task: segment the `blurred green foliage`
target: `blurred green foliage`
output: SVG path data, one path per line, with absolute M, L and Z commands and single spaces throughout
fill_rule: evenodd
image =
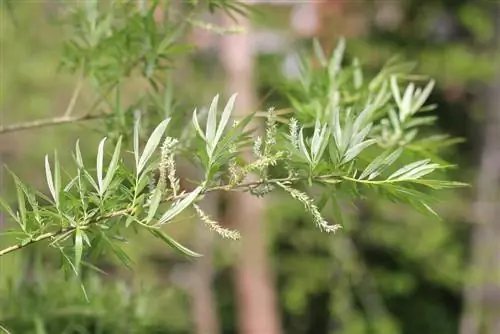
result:
M 461 289 L 466 251 L 469 193 L 462 191 L 448 191 L 437 208 L 444 221 L 437 221 L 388 201 L 373 199 L 345 207 L 347 225 L 334 239 L 311 228 L 310 218 L 296 202 L 285 197 L 269 203 L 268 222 L 269 244 L 272 251 L 279 298 L 286 333 L 406 333 L 456 333 L 460 311 Z M 117 279 L 106 280 L 101 274 L 89 274 L 86 292 L 90 302 L 85 301 L 80 285 L 63 283 L 47 269 L 42 284 L 26 285 L 12 281 L 26 264 L 27 258 L 16 257 L 1 259 L 0 324 L 8 324 L 14 333 L 134 333 L 190 333 L 192 329 L 185 288 L 170 283 L 165 272 L 184 264 L 173 255 L 160 253 L 150 238 L 145 237 L 132 246 L 138 255 L 134 260 L 147 274 L 144 282 L 126 284 Z M 437 127 L 472 140 L 469 128 L 473 104 L 462 94 L 458 103 L 449 99 L 446 92 L 451 87 L 466 92 L 474 82 L 490 80 L 494 55 L 488 52 L 492 18 L 488 16 L 487 3 L 468 1 L 404 1 L 405 27 L 388 32 L 372 29 L 368 35 L 349 43 L 348 52 L 365 55 L 369 62 L 366 66 L 375 68 L 396 53 L 418 62 L 419 71 L 438 79 L 438 91 L 430 98 L 439 105 Z M 1 20 L 2 61 L 11 65 L 3 69 L 1 103 L 4 123 L 50 116 L 62 112 L 70 96 L 75 80 L 66 74 L 54 75 L 64 34 L 50 23 L 50 7 L 44 3 L 20 2 L 11 9 L 14 21 Z M 39 182 L 41 168 L 32 168 L 35 163 L 41 166 L 42 154 L 60 146 L 64 147 L 79 135 L 94 136 L 87 127 L 69 125 L 56 130 L 46 129 L 9 136 L 17 148 L 6 162 L 25 179 Z M 193 105 L 201 103 L 222 87 L 223 79 L 218 75 L 216 58 L 193 55 L 183 59 L 173 78 L 174 82 L 186 82 L 176 93 L 177 100 L 192 101 Z M 217 271 L 215 285 L 224 333 L 234 333 L 234 297 L 230 288 L 231 274 L 221 245 L 217 245 Z M 277 57 L 261 55 L 258 59 L 258 90 L 266 106 L 286 107 L 286 96 L 277 88 L 282 73 L 277 73 Z M 456 35 L 440 42 L 432 41 L 429 22 L 443 12 L 454 17 Z M 469 143 L 446 149 L 445 154 L 460 160 L 462 168 L 452 172 L 466 182 L 472 167 L 470 163 L 474 157 Z M 261 26 L 287 29 L 288 12 L 262 7 L 263 18 L 255 20 Z M 325 207 L 325 214 L 333 218 L 336 207 Z M 187 229 L 180 229 L 179 235 L 183 240 L 190 233 Z M 7 183 L 7 198 L 16 196 Z M 89 104 L 84 94 L 82 109 Z

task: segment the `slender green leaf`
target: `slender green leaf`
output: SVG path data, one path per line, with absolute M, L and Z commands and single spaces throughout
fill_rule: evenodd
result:
M 83 251 L 83 241 L 81 228 L 77 226 L 76 230 L 75 231 L 74 248 L 75 256 L 75 267 L 78 273 L 80 270 L 80 265 L 82 257 Z
M 48 334 L 45 324 L 43 320 L 39 315 L 35 315 L 33 319 L 34 324 L 35 334 Z
M 427 165 L 420 166 L 413 169 L 400 176 L 397 178 L 398 180 L 407 179 L 417 179 L 430 173 L 440 167 L 440 165 L 436 164 L 425 164 Z
M 346 42 L 344 38 L 340 38 L 334 51 L 329 64 L 329 69 L 328 67 L 330 79 L 334 79 L 340 71 L 346 45 Z
M 352 147 L 347 150 L 342 161 L 343 164 L 347 163 L 354 159 L 355 158 L 366 148 L 375 143 L 377 141 L 373 139 L 369 139 L 356 145 Z
M 69 192 L 77 183 L 78 185 L 78 176 L 74 176 L 63 189 L 64 192 Z M 79 171 L 78 173 L 80 173 Z
M 313 39 L 313 44 L 314 52 L 322 67 L 326 67 L 328 65 L 326 57 L 320 44 L 318 40 L 316 39 L 317 38 Z
M 99 187 L 93 178 L 87 170 L 83 170 L 84 175 L 85 177 L 96 191 L 99 192 Z
M 377 110 L 387 103 L 387 102 L 390 98 L 391 94 L 388 91 L 388 85 L 387 81 L 384 81 L 382 85 L 373 102 L 373 107 L 376 111 Z
M 219 95 L 217 94 L 212 101 L 209 109 L 206 127 L 206 135 L 207 143 L 211 146 L 212 150 L 215 145 L 215 140 L 214 142 L 216 131 L 216 120 Z
M 76 160 L 77 164 L 79 168 L 84 168 L 84 165 L 82 156 L 81 151 L 79 145 L 79 138 L 76 142 L 75 148 Z
M 24 186 L 19 178 L 13 173 L 9 170 L 9 172 L 13 175 L 16 187 L 17 200 L 18 204 L 18 210 L 20 214 L 20 220 L 18 221 L 23 231 L 26 231 L 27 219 L 27 212 L 25 198 L 25 191 L 23 190 Z
M 176 241 L 161 231 L 159 230 L 149 230 L 153 235 L 160 239 L 173 248 L 180 252 L 180 253 L 190 257 L 201 257 L 202 255 L 195 252 L 187 248 Z
M 433 89 L 435 84 L 435 80 L 431 80 L 426 86 L 422 92 L 417 96 L 412 109 L 412 113 L 416 112 L 423 106 L 425 102 L 428 98 Z
M 133 142 L 134 148 L 134 155 L 136 167 L 138 170 L 139 162 L 139 136 L 140 132 L 141 120 L 140 115 L 137 119 L 135 123 L 134 130 Z
M 170 118 L 169 118 L 162 121 L 155 129 L 148 140 L 145 147 L 143 152 L 139 160 L 139 163 L 137 167 L 137 175 L 139 175 L 144 168 L 147 162 L 148 162 L 154 151 L 158 146 L 169 122 L 170 122 Z
M 390 81 L 392 93 L 397 105 L 401 107 L 402 99 L 399 87 L 397 81 L 397 79 L 395 75 L 392 75 Z
M 437 190 L 447 188 L 467 187 L 471 185 L 462 182 L 450 181 L 442 180 L 420 179 L 415 179 L 417 180 L 412 180 L 413 183 L 418 183 Z
M 197 111 L 197 109 L 196 108 L 193 112 L 192 121 L 193 119 L 193 125 L 194 125 L 196 130 L 202 139 L 206 142 L 207 140 L 198 122 Z
M 333 191 L 330 192 L 331 197 L 332 209 L 334 220 L 334 224 L 338 224 L 339 225 L 344 226 L 347 221 L 342 209 L 342 208 L 339 202 L 338 196 L 335 194 L 335 190 L 338 190 L 333 187 L 332 186 Z
M 20 224 L 21 224 L 21 221 L 19 219 L 18 215 L 14 214 L 13 210 L 12 209 L 5 201 L 1 196 L 0 199 L 0 206 L 2 206 L 7 213 L 17 222 Z
M 410 83 L 407 87 L 401 102 L 400 109 L 400 119 L 401 121 L 405 121 L 407 117 L 411 115 L 412 108 L 411 104 L 415 87 L 414 83 Z
M 425 165 L 431 160 L 429 159 L 424 159 L 409 164 L 399 169 L 388 177 L 387 180 L 391 180 L 396 178 L 402 175 L 411 170 L 420 166 Z
M 162 192 L 159 188 L 156 188 L 152 195 L 151 202 L 146 220 L 146 224 L 148 224 L 154 217 L 160 204 Z
M 396 132 L 401 132 L 401 127 L 398 116 L 397 115 L 394 109 L 390 108 L 388 112 L 391 124 Z
M 422 201 L 420 202 L 423 207 L 430 213 L 436 217 L 440 220 L 441 220 L 441 218 L 438 213 L 434 210 L 426 203 Z
M 57 151 L 55 151 L 54 154 L 54 188 L 57 199 L 57 207 L 59 207 L 60 198 L 61 184 L 61 180 L 60 163 L 58 157 Z
M 58 204 L 58 200 L 57 195 L 55 191 L 54 184 L 53 180 L 52 173 L 48 157 L 48 155 L 46 155 L 45 158 L 45 163 L 46 181 L 48 185 L 49 189 L 49 190 L 56 204 L 57 206 Z
M 333 122 L 332 132 L 333 130 L 333 136 L 338 149 L 341 151 L 343 139 L 341 126 L 340 123 L 340 111 L 339 107 L 335 107 L 334 109 L 333 107 L 333 116 L 332 114 L 333 119 L 332 124 Z
M 231 116 L 232 110 L 233 112 L 235 102 L 237 95 L 238 94 L 233 94 L 230 98 L 224 109 L 222 116 L 217 129 L 217 134 L 216 132 L 214 143 L 217 144 L 222 136 L 224 130 Z
M 199 186 L 181 200 L 173 204 L 169 210 L 165 213 L 161 217 L 156 225 L 161 225 L 167 223 L 194 202 L 203 189 L 203 187 Z
M 302 127 L 299 133 L 299 146 L 300 150 L 309 163 L 312 164 L 312 160 L 308 152 L 306 145 L 305 144 L 303 130 L 305 129 Z
M 122 136 L 120 136 L 116 146 L 111 160 L 108 168 L 107 173 L 104 179 L 103 186 L 103 193 L 105 192 L 111 183 L 112 180 L 117 169 L 120 155 L 121 146 L 122 140 Z
M 97 180 L 99 188 L 99 195 L 102 196 L 104 191 L 103 190 L 103 181 L 104 183 L 103 174 L 103 169 L 104 149 L 104 145 L 107 138 L 108 137 L 104 137 L 100 142 L 98 146 L 97 159 Z
M 5 334 L 11 334 L 11 333 L 7 328 L 0 324 L 0 328 L 4 333 Z
M 111 240 L 109 238 L 105 233 L 101 233 L 102 239 L 106 241 L 109 245 L 112 251 L 115 255 L 127 268 L 131 270 L 133 266 L 133 262 L 126 252 L 114 242 Z
M 402 148 L 399 148 L 390 154 L 389 155 L 390 149 L 384 152 L 376 158 L 370 163 L 359 177 L 359 179 L 363 179 L 368 178 L 368 180 L 371 180 L 382 173 L 387 167 L 391 166 L 394 162 L 401 154 L 403 150 Z

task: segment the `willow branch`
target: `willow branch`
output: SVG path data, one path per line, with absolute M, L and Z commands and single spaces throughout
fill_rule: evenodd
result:
M 85 222 L 77 226 L 66 227 L 55 231 L 45 233 L 37 236 L 27 241 L 20 242 L 18 243 L 0 250 L 0 257 L 7 254 L 24 248 L 30 245 L 49 239 L 55 239 L 58 237 L 76 230 L 77 228 L 84 229 L 108 219 L 116 217 L 125 216 L 134 212 L 136 208 L 132 207 L 115 211 L 114 211 L 98 217 L 93 220 Z M 305 180 L 303 178 L 293 177 L 286 178 L 262 180 L 233 185 L 224 185 L 211 187 L 204 190 L 201 194 L 205 194 L 216 191 L 244 191 L 256 186 L 265 184 L 291 183 Z M 163 201 L 166 202 L 177 201 L 189 195 L 189 192 L 175 196 L 171 196 Z M 333 177 L 330 175 L 314 177 L 315 180 L 323 180 Z M 140 224 L 152 229 L 156 229 L 157 227 Z
M 85 121 L 108 117 L 110 115 L 106 113 L 92 114 L 114 88 L 117 87 L 120 81 L 116 81 L 111 85 L 102 93 L 98 97 L 87 111 L 83 115 L 77 116 L 71 116 L 75 104 L 83 83 L 83 79 L 81 78 L 77 85 L 67 108 L 63 116 L 42 119 L 9 125 L 4 126 L 0 126 L 0 135 L 7 133 L 37 128 L 59 125 L 76 122 Z M 126 69 L 126 73 L 130 72 L 143 58 L 143 55 L 130 64 Z
M 63 116 L 52 118 L 46 119 L 42 119 L 21 123 L 4 126 L 0 128 L 0 134 L 25 130 L 65 124 L 91 120 L 102 118 L 108 116 L 107 114 L 86 114 L 88 115 L 74 116 Z

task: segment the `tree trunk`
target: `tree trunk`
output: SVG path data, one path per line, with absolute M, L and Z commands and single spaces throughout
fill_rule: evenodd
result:
M 471 242 L 471 257 L 468 275 L 464 291 L 464 311 L 461 321 L 460 334 L 500 333 L 500 225 L 497 220 L 500 214 L 498 187 L 500 180 L 500 71 L 495 81 L 487 92 L 488 105 L 486 112 L 486 120 L 483 132 L 483 146 L 477 180 L 477 196 L 474 211 L 476 221 Z M 496 21 L 496 46 L 500 45 L 500 24 Z M 500 13 L 500 6 L 496 5 L 497 18 Z
M 266 247 L 264 227 L 264 203 L 260 198 L 244 193 L 234 193 L 229 196 L 227 209 L 225 218 L 226 222 L 239 228 L 242 234 L 235 273 L 235 282 L 239 327 L 239 332 L 243 334 L 281 334 L 280 320 L 276 306 L 276 300 L 272 275 L 269 266 L 268 255 Z M 227 74 L 227 87 L 230 94 L 237 92 L 236 109 L 240 117 L 254 109 L 256 97 L 254 92 L 252 42 L 248 33 L 222 37 L 220 50 L 222 64 Z M 240 18 L 237 24 L 250 30 L 249 21 L 245 18 Z M 247 161 L 251 159 L 251 152 L 245 152 L 244 157 Z M 228 25 L 234 25 L 233 21 L 225 16 L 225 20 Z

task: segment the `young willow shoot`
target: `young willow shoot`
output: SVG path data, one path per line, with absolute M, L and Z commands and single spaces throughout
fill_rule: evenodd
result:
M 400 64 L 390 61 L 371 81 L 367 81 L 357 58 L 347 67 L 344 57 L 345 44 L 342 39 L 329 59 L 317 44 L 314 49 L 320 65 L 314 67 L 306 60 L 302 60 L 302 73 L 298 82 L 288 82 L 287 89 L 293 112 L 284 115 L 273 109 L 268 110 L 265 135 L 252 140 L 252 130 L 247 127 L 256 114 L 240 119 L 233 118 L 236 95 L 231 96 L 223 108 L 219 108 L 220 97 L 216 95 L 204 116 L 196 110 L 192 113 L 191 140 L 176 139 L 171 133 L 171 118 L 159 123 L 141 146 L 141 119 L 137 117 L 130 149 L 124 149 L 121 136 L 111 148 L 104 137 L 98 145 L 95 166 L 86 166 L 78 142 L 74 149 L 75 166 L 67 169 L 71 177 L 64 180 L 57 154 L 45 157 L 45 173 L 49 197 L 31 188 L 13 174 L 17 191 L 17 212 L 2 200 L 5 211 L 19 227 L 8 232 L 19 237 L 19 242 L 0 250 L 0 257 L 37 242 L 46 241 L 60 251 L 76 274 L 86 255 L 108 246 L 127 264 L 129 259 L 114 243 L 122 238 L 123 230 L 132 227 L 149 232 L 185 255 L 200 256 L 169 236 L 164 230 L 167 225 L 188 211 L 198 215 L 207 228 L 229 239 L 239 239 L 238 231 L 226 229 L 202 211 L 198 203 L 206 193 L 217 191 L 246 191 L 260 197 L 274 191 L 282 191 L 301 203 L 319 229 L 327 233 L 336 232 L 341 228 L 342 221 L 329 222 L 322 216 L 321 207 L 309 193 L 314 186 L 321 190 L 316 196 L 336 201 L 337 195 L 348 195 L 351 200 L 374 191 L 394 200 L 411 204 L 417 208 L 435 214 L 429 205 L 433 191 L 445 188 L 463 186 L 460 182 L 444 181 L 442 177 L 432 177 L 438 170 L 449 166 L 433 160 L 429 143 L 437 137 L 423 138 L 418 133 L 435 118 L 419 115 L 431 109 L 426 103 L 434 85 L 433 80 L 420 87 L 410 80 L 411 64 Z M 181 154 L 204 171 L 202 179 L 195 182 L 189 191 L 181 189 L 176 169 L 176 158 Z M 239 156 L 242 150 L 253 150 L 254 159 L 246 162 Z M 257 181 L 248 181 L 247 174 L 257 175 Z M 39 199 L 49 204 L 40 206 Z M 124 159 L 128 153 L 132 159 Z M 132 167 L 125 161 L 133 161 Z

